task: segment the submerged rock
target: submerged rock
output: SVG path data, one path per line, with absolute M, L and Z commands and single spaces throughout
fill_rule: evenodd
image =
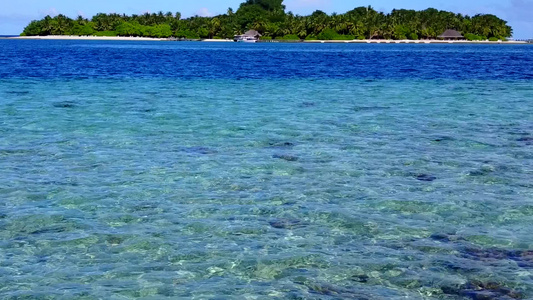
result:
M 383 110 L 390 109 L 390 107 L 386 106 L 355 106 L 353 110 L 357 112 L 362 111 L 366 111 Z
M 198 146 L 196 147 L 190 147 L 182 148 L 182 151 L 193 154 L 200 154 L 205 155 L 214 154 L 218 153 L 218 151 L 206 147 Z
M 419 174 L 415 176 L 416 179 L 420 181 L 430 182 L 435 180 L 438 179 L 434 176 L 427 174 Z
M 488 175 L 493 172 L 497 169 L 493 166 L 489 165 L 484 165 L 479 169 L 471 171 L 467 174 L 470 176 L 484 176 Z
M 40 182 L 40 184 L 47 185 L 67 186 L 71 186 L 75 187 L 80 185 L 76 182 L 66 181 L 67 182 L 55 181 L 42 181 L 44 182 Z
M 480 176 L 484 176 L 489 174 L 491 172 L 484 171 L 486 170 L 474 170 L 469 172 L 468 175 L 469 176 L 474 176 L 472 177 Z
M 522 142 L 533 142 L 533 136 L 526 136 L 528 137 L 524 137 L 517 139 L 517 141 Z
M 516 256 L 515 255 L 513 260 L 517 261 L 518 265 L 519 266 L 523 268 L 533 268 L 533 250 L 528 250 L 526 251 L 520 251 Z
M 471 281 L 461 286 L 449 286 L 441 287 L 442 293 L 449 295 L 455 295 L 463 297 L 466 297 L 477 300 L 508 299 L 523 299 L 523 296 L 520 292 L 506 287 L 501 284 L 493 282 L 484 283 L 477 281 Z
M 24 149 L 0 149 L 0 155 L 18 155 L 29 154 L 33 152 L 32 150 Z
M 369 281 L 370 277 L 367 275 L 364 274 L 360 275 L 355 275 L 351 277 L 351 280 L 356 282 L 363 283 L 367 283 Z
M 441 233 L 435 233 L 430 236 L 431 239 L 441 241 L 447 242 L 451 241 L 451 236 L 449 234 Z
M 506 259 L 511 257 L 515 257 L 517 255 L 517 251 L 501 249 L 493 248 L 486 249 L 480 248 L 466 247 L 463 251 L 467 257 L 480 260 L 491 259 Z
M 459 237 L 456 233 L 444 232 L 436 232 L 438 233 L 433 233 L 430 237 L 430 239 L 437 241 L 444 242 L 453 242 L 464 241 L 464 238 L 460 236 Z
M 311 107 L 315 106 L 315 103 L 313 102 L 303 102 L 301 105 L 301 107 Z
M 300 227 L 304 225 L 301 220 L 291 219 L 276 219 L 268 222 L 273 228 L 282 229 L 292 229 L 298 227 Z
M 292 162 L 297 161 L 300 159 L 296 156 L 289 155 L 285 154 L 274 154 L 272 157 L 274 158 L 281 159 Z
M 469 273 L 474 273 L 481 272 L 482 268 L 477 265 L 473 263 L 466 263 L 463 261 L 443 261 L 442 264 L 445 267 L 450 270 L 452 270 L 456 272 Z
M 523 143 L 525 145 L 530 146 L 528 145 L 533 145 L 533 136 L 524 136 L 526 137 L 522 137 L 518 139 L 517 140 L 517 141 Z
M 4 93 L 8 94 L 17 95 L 17 96 L 29 94 L 31 92 L 27 91 L 7 91 Z
M 375 297 L 371 297 L 365 294 L 360 290 L 349 287 L 344 287 L 322 282 L 314 282 L 310 280 L 306 279 L 297 279 L 294 283 L 300 284 L 306 287 L 312 295 L 313 294 L 323 296 L 336 297 L 333 299 L 355 299 L 360 300 L 375 299 Z M 322 297 L 319 298 L 322 299 Z
M 295 144 L 291 142 L 269 142 L 269 147 L 274 148 L 291 148 L 295 146 Z
M 47 234 L 51 234 L 62 233 L 68 231 L 68 229 L 66 226 L 58 225 L 53 225 L 53 226 L 37 229 L 30 232 L 28 233 L 34 235 Z
M 470 259 L 483 261 L 500 260 L 511 260 L 516 262 L 519 267 L 526 268 L 533 268 L 533 250 L 510 250 L 493 248 L 489 249 L 483 249 L 477 248 L 467 247 L 463 249 L 463 256 Z
M 72 102 L 68 101 L 64 101 L 66 102 L 58 102 L 53 104 L 54 107 L 59 108 L 73 108 L 77 106 Z
M 433 141 L 437 142 L 452 141 L 454 140 L 454 138 L 446 136 L 442 136 L 442 137 L 435 138 Z
M 106 237 L 106 243 L 107 243 L 111 245 L 119 245 L 123 243 L 126 239 L 125 237 L 121 236 L 114 235 L 110 235 Z

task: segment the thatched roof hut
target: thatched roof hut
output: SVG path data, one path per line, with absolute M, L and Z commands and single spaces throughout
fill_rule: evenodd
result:
M 254 30 L 249 30 L 242 35 L 242 36 L 247 37 L 253 37 L 258 38 L 262 36 L 258 31 Z
M 437 37 L 439 38 L 447 40 L 456 40 L 465 39 L 463 35 L 459 32 L 455 30 L 449 29 L 444 32 L 444 33 Z
M 255 30 L 248 30 L 248 31 L 241 35 L 237 35 L 234 37 L 234 41 L 239 41 L 254 42 L 259 40 L 262 35 L 257 31 Z

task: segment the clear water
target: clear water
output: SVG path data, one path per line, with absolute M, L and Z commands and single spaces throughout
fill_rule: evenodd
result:
M 42 41 L 0 41 L 0 299 L 483 299 L 525 299 L 533 297 L 533 46 L 391 45 L 244 45 L 240 44 Z

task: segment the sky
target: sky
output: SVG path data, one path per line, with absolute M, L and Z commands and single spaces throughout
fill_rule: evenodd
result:
M 183 17 L 187 17 L 195 15 L 208 16 L 226 13 L 227 9 L 231 6 L 235 11 L 244 0 L 161 0 L 98 0 L 84 1 L 62 0 L 0 0 L 0 35 L 13 35 L 20 34 L 25 26 L 32 20 L 41 18 L 47 15 L 56 15 L 61 13 L 73 18 L 79 15 L 90 17 L 99 12 L 112 13 L 140 14 L 146 12 L 155 12 L 162 11 L 181 12 Z M 533 38 L 533 0 L 393 0 L 285 0 L 284 3 L 287 7 L 287 11 L 291 11 L 296 14 L 305 15 L 319 9 L 329 13 L 343 13 L 356 7 L 370 5 L 379 11 L 388 12 L 395 8 L 415 9 L 419 10 L 430 7 L 471 15 L 482 13 L 490 13 L 507 20 L 514 30 L 514 38 L 519 39 Z

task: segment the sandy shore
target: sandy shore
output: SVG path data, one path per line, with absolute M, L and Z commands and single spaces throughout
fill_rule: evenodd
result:
M 103 41 L 101 40 L 114 41 L 169 41 L 165 38 L 158 38 L 136 37 L 127 37 L 93 36 L 65 36 L 61 35 L 59 36 L 27 36 L 11 37 L 7 39 L 18 39 L 41 40 L 98 40 Z
M 114 41 L 176 41 L 176 39 L 168 38 L 160 38 L 138 37 L 131 37 L 109 36 L 77 36 L 55 35 L 48 36 L 27 36 L 9 37 L 6 38 L 10 39 L 14 39 L 37 40 L 83 40 Z M 215 42 L 233 42 L 233 40 L 227 39 L 204 39 L 202 40 L 198 40 L 196 41 Z
M 234 42 L 233 40 L 227 39 L 204 39 L 200 41 L 207 42 Z
M 377 44 L 532 44 L 525 41 L 459 41 L 427 40 L 307 40 L 303 41 L 267 40 L 259 42 L 266 43 L 270 42 L 291 43 L 296 43 L 300 42 L 307 43 L 355 43 L 362 44 L 360 43 Z M 9 37 L 7 39 L 19 39 L 42 40 L 88 40 L 111 41 L 175 41 L 175 39 L 138 37 L 120 37 L 98 36 L 59 36 L 31 36 Z M 197 41 L 210 42 L 233 42 L 233 40 L 227 39 L 204 39 Z
M 324 40 L 305 40 L 304 43 L 359 43 L 386 44 L 529 44 L 525 41 L 474 41 L 460 40 L 456 41 L 434 40 Z

